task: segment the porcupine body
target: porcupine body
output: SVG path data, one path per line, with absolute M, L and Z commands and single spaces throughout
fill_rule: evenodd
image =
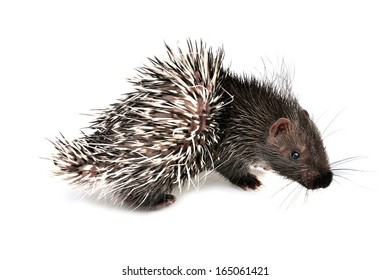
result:
M 139 75 L 130 81 L 135 89 L 107 109 L 101 111 L 100 115 L 91 125 L 94 133 L 69 142 L 64 138 L 57 138 L 55 145 L 58 152 L 53 158 L 57 168 L 56 174 L 64 176 L 75 184 L 84 186 L 86 190 L 100 192 L 100 196 L 112 198 L 116 202 L 134 207 L 154 207 L 174 202 L 174 197 L 170 194 L 174 188 L 193 184 L 193 180 L 203 171 L 213 169 L 213 159 L 220 132 L 218 122 L 222 109 L 232 98 L 220 86 L 226 74 L 222 68 L 223 51 L 219 49 L 215 54 L 202 43 L 193 43 L 188 41 L 188 52 L 184 53 L 180 48 L 177 54 L 167 45 L 168 59 L 164 61 L 157 58 L 150 59 L 150 66 L 145 66 L 138 69 Z
M 171 192 L 176 187 L 196 185 L 196 178 L 203 171 L 215 170 L 243 189 L 255 189 L 261 186 L 260 179 L 251 172 L 253 168 L 271 169 L 283 176 L 300 184 L 308 189 L 326 188 L 331 182 L 333 176 L 320 134 L 314 123 L 292 94 L 288 77 L 272 79 L 267 78 L 259 79 L 246 75 L 238 76 L 222 66 L 224 51 L 219 48 L 215 53 L 201 42 L 189 42 L 187 52 L 179 48 L 176 52 L 166 45 L 168 57 L 165 61 L 155 57 L 150 60 L 150 65 L 138 68 L 139 76 L 130 80 L 134 89 L 115 104 L 104 110 L 91 125 L 93 133 L 70 142 L 63 137 L 53 141 L 58 152 L 52 157 L 57 169 L 56 174 L 65 177 L 75 184 L 84 186 L 86 190 L 99 192 L 101 196 L 131 207 L 155 208 L 173 203 L 175 199 Z

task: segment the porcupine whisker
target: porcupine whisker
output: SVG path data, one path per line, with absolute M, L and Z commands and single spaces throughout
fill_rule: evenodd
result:
M 367 157 L 363 156 L 351 156 L 353 157 L 349 157 L 338 160 L 331 163 L 330 165 L 333 169 L 335 166 L 339 166 L 339 165 L 354 161 L 364 159 Z
M 284 186 L 275 192 L 271 195 L 271 198 L 275 198 L 275 197 L 289 186 L 295 182 L 293 181 L 291 181 Z
M 346 107 L 345 107 L 336 114 L 325 128 L 321 133 L 321 134 L 323 138 L 324 139 L 330 135 L 324 136 L 326 132 L 328 129 L 341 114 L 342 113 L 346 110 Z M 330 133 L 333 134 L 333 133 L 334 132 Z
M 334 173 L 334 176 L 342 179 L 352 183 L 353 184 L 361 188 L 373 191 L 375 191 L 375 189 L 359 184 L 347 177 L 338 173 Z
M 298 199 L 303 189 L 300 185 L 296 186 L 294 191 L 294 195 L 290 201 L 290 202 L 287 208 L 288 209 L 294 205 Z
M 310 191 L 308 190 L 310 189 L 305 189 L 304 204 L 304 205 L 307 204 Z
M 343 130 L 344 129 L 339 129 L 335 130 L 331 132 L 324 136 L 323 135 L 323 140 L 327 140 L 326 139 L 334 134 L 339 132 Z
M 284 199 L 278 208 L 279 209 L 281 209 L 282 206 L 286 204 L 289 199 L 290 201 L 287 205 L 285 209 L 286 210 L 288 210 L 291 205 L 292 196 L 297 190 L 300 186 L 299 187 L 299 183 L 298 185 L 294 186 L 292 190 L 289 193 Z
M 366 189 L 373 190 L 373 189 L 362 185 L 355 182 L 346 176 L 346 175 L 350 175 L 358 172 L 360 173 L 371 172 L 373 171 L 369 171 L 361 169 L 344 167 L 340 167 L 340 165 L 367 158 L 368 157 L 362 156 L 354 156 L 352 157 L 348 157 L 331 163 L 331 169 L 335 176 L 350 182 L 362 188 Z
M 335 172 L 342 173 L 350 175 L 354 173 L 352 172 L 371 172 L 373 171 L 368 171 L 360 169 L 348 168 L 331 168 L 331 170 Z

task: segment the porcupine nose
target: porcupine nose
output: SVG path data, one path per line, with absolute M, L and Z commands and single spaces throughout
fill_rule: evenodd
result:
M 333 173 L 330 171 L 329 171 L 325 173 L 317 179 L 316 186 L 318 188 L 324 188 L 328 187 L 331 183 L 333 178 Z

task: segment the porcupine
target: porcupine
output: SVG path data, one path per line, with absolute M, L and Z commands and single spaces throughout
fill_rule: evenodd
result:
M 224 50 L 220 48 L 215 52 L 201 41 L 195 42 L 188 40 L 186 51 L 179 47 L 176 52 L 166 44 L 168 59 L 149 58 L 150 64 L 137 69 L 139 75 L 129 80 L 134 89 L 108 108 L 103 110 L 91 124 L 92 133 L 71 141 L 66 140 L 62 135 L 53 142 L 57 151 L 52 157 L 57 169 L 54 174 L 60 175 L 91 192 L 99 192 L 101 197 L 107 197 L 120 204 L 132 207 L 156 208 L 168 205 L 175 201 L 172 191 L 177 187 L 192 186 L 201 172 L 215 170 L 235 184 L 244 189 L 258 189 L 261 185 L 259 178 L 253 174 L 252 169 L 258 167 L 274 170 L 281 175 L 309 189 L 325 188 L 330 185 L 333 176 L 321 136 L 315 124 L 293 95 L 287 76 L 282 79 L 258 78 L 247 75 L 237 75 L 223 65 Z

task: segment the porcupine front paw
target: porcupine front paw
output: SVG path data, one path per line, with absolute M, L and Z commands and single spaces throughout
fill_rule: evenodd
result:
M 247 190 L 251 189 L 256 190 L 260 188 L 262 184 L 260 180 L 258 180 L 256 176 L 252 174 L 249 173 L 245 175 L 240 177 L 238 180 L 236 180 L 235 184 L 242 188 L 242 189 Z
M 174 195 L 168 194 L 162 194 L 154 201 L 151 207 L 151 208 L 156 209 L 163 208 L 170 205 L 174 203 L 176 199 Z

